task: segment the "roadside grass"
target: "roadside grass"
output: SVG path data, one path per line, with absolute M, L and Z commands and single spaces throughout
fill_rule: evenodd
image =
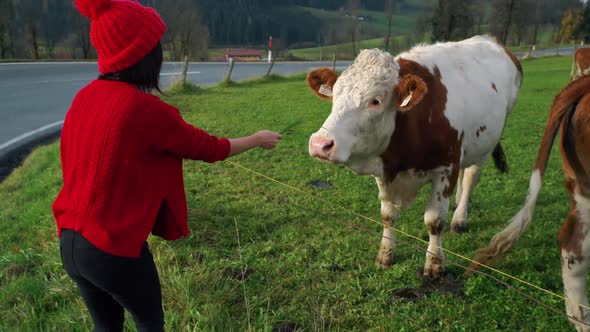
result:
M 385 35 L 387 31 L 388 15 L 383 11 L 360 10 L 357 15 L 365 19 L 358 22 L 363 30 L 372 35 L 379 34 Z M 397 34 L 406 34 L 414 31 L 417 17 L 427 13 L 426 9 L 422 8 L 419 9 L 411 8 L 399 13 L 394 13 L 392 20 L 392 33 Z M 351 21 L 357 20 L 356 18 L 340 15 L 338 11 L 318 9 L 309 7 L 295 7 L 306 11 L 319 18 L 329 26 L 336 27 L 341 26 Z
M 214 164 L 186 161 L 184 165 L 191 234 L 187 238 L 169 243 L 153 236 L 149 240 L 161 278 L 167 331 L 231 331 L 253 330 L 269 331 L 292 326 L 300 330 L 395 331 L 553 331 L 573 330 L 564 319 L 486 277 L 474 276 L 464 279 L 465 295 L 433 294 L 413 303 L 391 300 L 394 289 L 421 286 L 416 271 L 424 265 L 424 252 L 400 242 L 396 250 L 394 267 L 384 271 L 373 264 L 380 242 L 382 227 L 361 219 L 224 162 Z M 284 139 L 274 151 L 257 150 L 235 157 L 232 161 L 379 221 L 378 190 L 372 178 L 356 176 L 346 169 L 315 161 L 307 155 L 308 136 L 319 128 L 330 111 L 330 104 L 318 99 L 307 89 L 303 74 L 291 77 L 273 77 L 230 85 L 173 92 L 165 99 L 178 107 L 189 122 L 212 133 L 232 137 L 246 135 L 263 128 L 283 131 Z M 59 145 L 53 144 L 39 148 L 0 185 L 0 331 L 80 331 L 92 329 L 90 318 L 74 285 L 61 267 L 51 204 L 60 189 Z M 444 232 L 443 247 L 469 257 L 492 237 L 521 206 L 552 98 L 568 80 L 571 57 L 551 57 L 524 61 L 525 79 L 517 107 L 509 118 L 502 143 L 512 170 L 503 176 L 488 164 L 472 199 L 468 233 L 461 235 Z M 535 221 L 513 251 L 495 267 L 557 293 L 562 294 L 559 258 L 555 237 L 568 208 L 558 154 L 554 150 L 539 199 Z M 428 191 L 426 187 L 410 209 L 404 212 L 395 227 L 427 240 L 423 217 Z M 563 301 L 512 281 L 507 282 L 563 312 Z M 309 183 L 317 180 L 331 183 L 331 189 L 315 189 Z M 397 234 L 397 238 L 425 249 L 424 245 Z M 448 254 L 446 259 L 466 265 L 470 264 Z M 448 269 L 459 275 L 464 271 L 448 264 Z M 125 328 L 135 330 L 128 317 Z M 236 222 L 240 237 L 240 248 L 236 234 Z
M 353 53 L 352 44 L 351 42 L 345 43 L 323 46 L 323 61 L 331 60 L 333 55 L 335 55 L 337 60 L 353 60 L 355 57 Z M 317 61 L 320 59 L 321 49 L 320 47 L 315 47 L 311 48 L 306 48 L 289 50 L 289 53 L 296 58 L 312 61 Z M 363 49 L 377 48 L 384 49 L 385 43 L 383 38 L 372 38 L 358 41 L 356 47 L 357 52 Z M 406 37 L 404 36 L 392 36 L 390 41 L 391 45 L 390 50 L 392 54 L 396 54 L 395 49 L 399 48 L 399 50 L 408 49 L 405 45 Z

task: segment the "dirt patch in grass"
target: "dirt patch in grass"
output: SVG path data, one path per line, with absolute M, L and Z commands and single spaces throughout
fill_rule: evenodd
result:
M 462 280 L 458 278 L 455 274 L 449 271 L 444 274 L 441 278 L 424 277 L 421 269 L 417 273 L 422 285 L 418 288 L 402 288 L 393 290 L 390 299 L 393 302 L 399 301 L 404 302 L 416 302 L 421 300 L 431 294 L 448 294 L 460 297 L 465 296 L 465 288 Z
M 277 322 L 274 322 L 272 326 L 272 332 L 291 332 L 295 331 L 300 328 L 299 324 L 293 322 L 287 321 L 281 321 Z
M 328 189 L 332 188 L 332 184 L 328 182 L 317 180 L 316 180 L 309 182 L 309 184 L 312 187 L 320 189 Z
M 11 277 L 17 277 L 21 276 L 26 273 L 27 269 L 27 267 L 19 264 L 12 264 L 3 269 L 2 273 L 4 276 Z
M 236 280 L 242 281 L 248 278 L 248 276 L 254 273 L 254 269 L 250 267 L 247 267 L 243 269 L 244 270 L 238 268 L 238 269 L 227 268 L 223 271 L 223 275 L 228 278 Z

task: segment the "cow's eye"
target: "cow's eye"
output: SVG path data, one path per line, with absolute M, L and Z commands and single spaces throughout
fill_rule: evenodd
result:
M 369 106 L 378 106 L 382 104 L 380 103 L 382 103 L 380 99 L 376 98 L 375 98 L 371 100 L 369 104 L 371 105 Z

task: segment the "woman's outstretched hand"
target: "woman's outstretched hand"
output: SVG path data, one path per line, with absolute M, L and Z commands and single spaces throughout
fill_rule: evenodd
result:
M 261 130 L 249 136 L 234 139 L 230 139 L 230 145 L 231 147 L 229 156 L 233 156 L 241 153 L 256 147 L 261 147 L 265 149 L 273 149 L 282 137 L 279 133 L 267 130 Z
M 283 136 L 278 133 L 272 131 L 266 130 L 261 130 L 254 134 L 259 143 L 257 145 L 265 149 L 271 149 L 275 148 L 275 147 L 282 138 L 282 137 Z

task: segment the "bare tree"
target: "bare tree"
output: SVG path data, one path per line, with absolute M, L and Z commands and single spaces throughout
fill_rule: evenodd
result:
M 538 40 L 539 28 L 542 23 L 543 25 L 543 14 L 546 4 L 546 0 L 538 0 L 535 4 L 535 10 L 534 23 L 533 32 L 531 40 L 531 44 L 536 45 Z
M 168 25 L 168 38 L 167 43 L 172 52 L 174 60 L 180 60 L 186 55 L 191 58 L 205 59 L 208 45 L 208 31 L 202 22 L 199 10 L 194 1 L 188 0 L 170 0 L 166 1 L 159 1 L 156 5 L 164 20 Z
M 39 46 L 39 32 L 40 30 L 39 23 L 41 16 L 41 9 L 37 2 L 33 0 L 28 0 L 26 1 L 20 2 L 24 9 L 24 26 L 28 34 L 31 51 L 32 55 L 34 59 L 40 59 Z
M 57 1 L 43 0 L 41 4 L 40 19 L 40 26 L 46 51 L 49 58 L 55 58 L 55 46 L 67 35 L 67 19 L 65 14 L 66 10 L 64 1 Z
M 16 7 L 12 1 L 9 1 L 9 8 L 8 35 L 8 48 L 10 52 L 12 57 L 16 58 L 24 54 L 25 42 L 23 39 L 18 36 L 24 34 L 24 29 L 20 25 L 16 18 L 17 16 L 16 11 Z
M 420 40 L 424 40 L 426 33 L 432 32 L 432 23 L 433 17 L 429 15 L 425 14 L 421 14 L 423 15 L 419 15 L 416 19 L 415 28 L 415 33 L 416 37 Z
M 29 22 L 27 25 L 30 36 L 31 45 L 34 59 L 40 59 L 39 49 L 38 36 L 38 27 L 37 23 L 33 21 L 34 22 Z
M 84 59 L 88 59 L 90 54 L 91 46 L 89 34 L 90 34 L 90 23 L 88 22 L 83 22 L 79 24 L 78 29 L 77 37 L 78 45 L 80 48 L 82 52 L 82 56 Z
M 514 2 L 513 19 L 513 25 L 514 27 L 512 35 L 512 43 L 515 45 L 520 45 L 526 37 L 529 32 L 532 25 L 534 25 L 535 17 L 535 12 L 537 5 L 535 0 L 518 0 Z
M 4 20 L 0 20 L 0 58 L 6 58 L 6 56 L 8 52 L 8 48 L 7 25 Z
M 431 20 L 432 24 L 432 39 L 435 41 L 445 41 L 462 39 L 473 34 L 474 22 L 474 8 L 475 4 L 474 0 L 439 0 Z
M 360 8 L 360 0 L 348 0 L 347 7 L 348 12 L 351 21 L 348 25 L 348 29 L 351 35 L 352 43 L 352 49 L 353 55 L 355 58 L 357 53 L 356 36 L 358 33 L 358 20 L 357 16 Z
M 472 6 L 473 12 L 473 32 L 478 35 L 483 34 L 483 27 L 486 23 L 486 10 L 487 0 L 476 0 Z
M 15 41 L 17 33 L 17 28 L 19 25 L 17 21 L 17 15 L 14 0 L 0 0 L 0 58 L 12 57 L 16 57 L 17 52 L 15 44 Z
M 514 14 L 515 4 L 517 0 L 495 0 L 493 4 L 493 13 L 490 20 L 491 30 L 492 34 L 494 34 L 502 44 L 506 45 L 510 31 Z
M 9 9 L 10 11 L 9 4 L 9 0 L 0 0 L 0 58 L 5 58 L 8 52 L 8 43 L 9 37 L 8 28 L 10 16 Z
M 385 0 L 385 9 L 388 20 L 387 26 L 388 26 L 387 34 L 385 38 L 384 49 L 389 52 L 389 46 L 391 35 L 391 30 L 392 26 L 394 9 L 394 4 L 395 6 L 394 0 Z

